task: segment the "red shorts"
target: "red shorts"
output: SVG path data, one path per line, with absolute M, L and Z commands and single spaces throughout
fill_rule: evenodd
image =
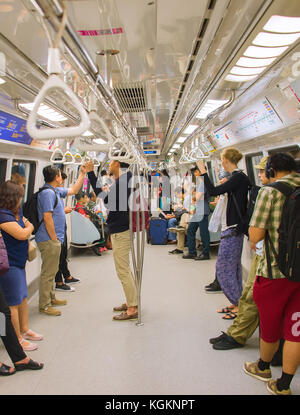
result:
M 253 298 L 258 308 L 260 320 L 261 337 L 265 342 L 274 343 L 282 338 L 289 341 L 296 342 L 300 342 L 300 282 L 294 282 L 290 281 L 285 278 L 279 279 L 269 279 L 257 275 L 253 290 Z

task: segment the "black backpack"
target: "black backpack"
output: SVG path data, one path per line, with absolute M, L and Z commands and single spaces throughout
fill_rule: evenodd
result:
M 50 187 L 41 187 L 37 192 L 33 194 L 31 198 L 23 204 L 23 215 L 31 222 L 34 227 L 33 235 L 34 233 L 35 235 L 43 221 L 43 218 L 40 222 L 39 220 L 38 215 L 37 201 L 38 195 L 41 191 L 48 189 L 52 190 L 55 193 L 56 197 L 54 208 L 57 206 L 58 200 L 55 190 Z
M 256 185 L 250 185 L 248 189 L 248 198 L 246 215 L 242 216 L 238 205 L 234 195 L 232 194 L 233 199 L 238 213 L 240 217 L 240 221 L 236 228 L 237 230 L 237 234 L 243 234 L 249 237 L 249 225 L 254 209 L 258 193 L 260 189 L 260 187 Z
M 281 221 L 278 231 L 279 235 L 279 246 L 278 253 L 276 253 L 274 245 L 269 236 L 268 232 L 266 233 L 265 242 L 266 256 L 268 267 L 269 278 L 273 279 L 269 248 L 271 248 L 276 260 L 277 265 L 282 274 L 291 281 L 300 282 L 300 199 L 300 187 L 293 187 L 283 182 L 276 182 L 269 185 L 268 186 L 278 190 L 285 195 L 286 199 L 283 206 Z

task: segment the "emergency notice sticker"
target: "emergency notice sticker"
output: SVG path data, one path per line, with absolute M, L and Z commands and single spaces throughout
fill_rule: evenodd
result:
M 121 28 L 109 28 L 111 29 L 93 30 L 79 30 L 78 33 L 82 36 L 95 36 L 110 35 L 121 34 L 123 33 L 123 29 Z

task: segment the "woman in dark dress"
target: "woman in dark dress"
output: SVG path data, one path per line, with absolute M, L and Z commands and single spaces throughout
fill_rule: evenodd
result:
M 28 324 L 28 314 L 27 295 L 28 297 L 25 267 L 28 255 L 28 240 L 33 230 L 33 226 L 28 220 L 23 218 L 20 208 L 24 191 L 23 187 L 11 181 L 8 181 L 0 186 L 0 227 L 7 252 L 10 267 L 8 272 L 0 278 L 0 286 L 10 310 L 12 322 L 18 338 L 24 350 L 29 351 L 37 349 L 37 345 L 27 340 L 42 340 L 43 337 L 29 329 Z
M 15 367 L 15 368 L 10 367 L 5 364 L 0 362 L 0 376 L 8 376 L 13 374 L 17 371 L 22 371 L 27 369 L 32 370 L 38 370 L 43 368 L 43 363 L 36 362 L 27 357 L 19 341 L 11 321 L 11 313 L 6 301 L 0 285 L 0 315 L 1 317 L 0 336 L 7 351 Z M 18 204 L 14 201 L 21 202 L 24 192 L 22 187 L 10 181 L 1 185 L 0 190 L 0 206 L 12 207 Z M 31 227 L 27 226 L 29 234 L 31 233 Z M 10 255 L 8 251 L 9 263 L 10 261 Z M 5 231 L 1 232 L 5 235 Z M 0 276 L 0 280 L 4 277 Z M 22 293 L 23 288 L 21 290 Z

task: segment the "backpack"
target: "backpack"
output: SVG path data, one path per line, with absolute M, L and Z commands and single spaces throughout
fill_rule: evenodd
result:
M 266 256 L 268 267 L 269 278 L 273 279 L 271 265 L 269 248 L 271 248 L 276 260 L 277 265 L 280 271 L 289 281 L 300 282 L 300 199 L 300 187 L 293 187 L 283 182 L 275 182 L 267 186 L 277 189 L 286 197 L 282 211 L 281 223 L 278 229 L 279 239 L 279 246 L 278 253 L 276 253 L 274 245 L 269 236 L 268 232 L 266 233 L 265 242 Z
M 35 235 L 38 230 L 44 219 L 43 218 L 40 222 L 39 220 L 38 215 L 38 194 L 44 190 L 49 189 L 50 189 L 55 193 L 56 197 L 55 203 L 54 205 L 54 209 L 56 208 L 58 201 L 57 195 L 55 191 L 55 190 L 50 187 L 43 187 L 38 190 L 38 191 L 34 193 L 30 199 L 23 204 L 23 215 L 31 222 L 34 227 L 33 235 L 34 233 Z
M 237 234 L 243 234 L 249 237 L 249 225 L 254 209 L 258 193 L 260 189 L 260 187 L 256 185 L 250 185 L 248 189 L 248 198 L 246 214 L 242 217 L 240 210 L 234 195 L 232 194 L 235 205 L 237 210 L 240 217 L 240 222 L 237 226 L 236 231 L 237 229 Z

